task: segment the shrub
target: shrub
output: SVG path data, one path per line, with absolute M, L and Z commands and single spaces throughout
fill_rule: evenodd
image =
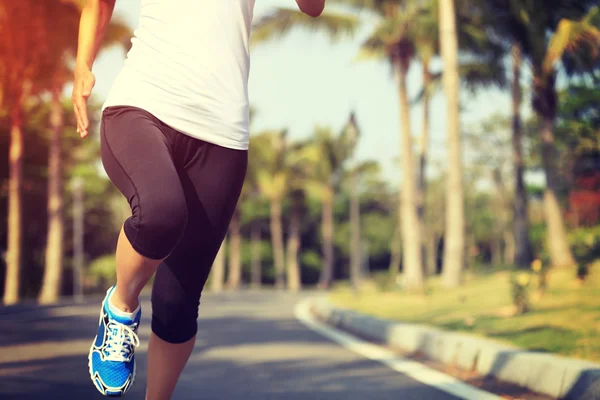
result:
M 531 282 L 531 275 L 526 272 L 520 271 L 518 272 L 514 272 L 511 277 L 511 295 L 513 303 L 516 308 L 517 314 L 522 314 L 527 312 L 530 308 L 529 293 L 529 289 Z
M 569 233 L 569 243 L 572 249 L 577 262 L 577 278 L 581 280 L 585 280 L 589 273 L 589 265 L 600 258 L 600 226 L 589 228 L 581 228 L 574 230 Z
M 87 275 L 91 282 L 95 286 L 106 286 L 109 282 L 113 284 L 116 280 L 116 263 L 114 254 L 110 254 L 97 258 L 90 263 Z

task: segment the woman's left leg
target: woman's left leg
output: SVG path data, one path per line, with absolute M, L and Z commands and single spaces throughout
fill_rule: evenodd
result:
M 174 155 L 180 171 L 180 177 L 187 203 L 188 221 L 184 234 L 174 251 L 159 265 L 154 281 L 152 293 L 152 334 L 148 349 L 147 400 L 170 400 L 177 381 L 193 350 L 197 329 L 198 310 L 202 291 L 219 248 L 226 234 L 242 188 L 247 168 L 247 151 L 233 150 L 200 141 L 180 134 Z

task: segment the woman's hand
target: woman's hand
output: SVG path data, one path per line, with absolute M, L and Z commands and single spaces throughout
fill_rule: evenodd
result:
M 81 138 L 86 138 L 88 134 L 89 122 L 87 110 L 87 101 L 95 84 L 95 77 L 90 68 L 84 64 L 77 64 L 74 71 L 74 83 L 72 95 L 72 100 L 77 123 L 77 132 L 80 134 Z

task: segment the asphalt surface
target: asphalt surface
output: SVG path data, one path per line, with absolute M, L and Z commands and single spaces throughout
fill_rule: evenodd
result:
M 407 377 L 377 362 L 363 358 L 314 332 L 295 319 L 294 306 L 309 294 L 296 295 L 271 292 L 244 292 L 205 295 L 200 309 L 199 330 L 195 349 L 174 393 L 173 400 L 220 399 L 232 400 L 243 399 L 342 399 L 346 400 L 385 399 L 420 400 L 451 400 L 457 398 Z M 88 376 L 87 355 L 97 328 L 100 301 L 90 301 L 80 305 L 63 305 L 55 307 L 25 307 L 0 309 L 0 399 L 102 399 Z M 138 371 L 134 387 L 124 398 L 144 400 L 146 377 L 147 344 L 149 335 L 150 305 L 147 300 L 142 303 L 143 319 L 139 334 L 142 343 L 137 350 Z

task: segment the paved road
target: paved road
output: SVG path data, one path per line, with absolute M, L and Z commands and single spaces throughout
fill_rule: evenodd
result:
M 377 362 L 365 359 L 310 330 L 294 318 L 294 305 L 307 294 L 249 293 L 205 295 L 201 308 L 200 327 L 195 350 L 184 372 L 174 395 L 174 400 L 221 399 L 230 400 L 245 399 L 333 399 L 356 400 L 374 399 L 431 400 L 453 400 L 457 398 L 404 376 Z M 0 399 L 101 399 L 88 376 L 87 353 L 95 333 L 99 308 L 99 302 L 85 304 L 23 310 L 8 313 L 0 309 Z M 142 344 L 138 349 L 138 374 L 134 387 L 125 398 L 144 399 L 147 340 L 149 335 L 149 303 L 145 300 L 143 322 L 139 333 Z

